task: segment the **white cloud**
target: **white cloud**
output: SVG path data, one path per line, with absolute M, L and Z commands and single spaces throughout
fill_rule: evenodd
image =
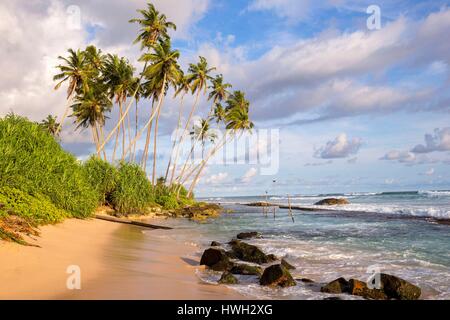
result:
M 425 134 L 425 145 L 421 144 L 415 146 L 411 151 L 415 153 L 428 153 L 436 151 L 450 151 L 450 127 L 440 129 L 436 128 L 433 134 Z
M 345 158 L 358 152 L 362 144 L 362 138 L 356 138 L 348 139 L 346 133 L 341 133 L 343 134 L 338 135 L 335 139 L 326 143 L 326 145 L 320 148 L 315 151 L 315 156 L 320 158 L 327 159 L 341 158 Z
M 252 179 L 252 178 L 256 176 L 258 171 L 257 170 L 256 168 L 252 167 L 243 175 L 241 181 L 244 183 L 249 183 Z
M 220 172 L 222 173 L 214 174 L 210 176 L 205 180 L 205 184 L 218 184 L 225 181 L 228 177 L 228 173 L 224 172 Z
M 435 171 L 435 169 L 433 168 L 431 168 L 427 170 L 424 174 L 428 176 L 430 176 L 434 175 Z
M 390 151 L 382 157 L 381 156 L 380 160 L 396 161 L 407 165 L 428 164 L 435 163 L 439 162 L 439 160 L 430 158 L 426 155 L 416 155 L 415 153 L 408 151 L 403 151 L 394 150 Z

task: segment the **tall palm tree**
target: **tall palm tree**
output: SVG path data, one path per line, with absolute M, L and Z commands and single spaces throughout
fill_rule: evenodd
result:
M 140 59 L 140 61 L 144 61 L 149 65 L 144 71 L 145 82 L 142 85 L 148 96 L 158 100 L 158 104 L 152 113 L 149 120 L 144 128 L 148 127 L 155 117 L 155 123 L 153 147 L 153 164 L 152 183 L 155 184 L 156 176 L 156 164 L 158 124 L 163 101 L 168 89 L 171 87 L 176 87 L 182 74 L 178 61 L 180 54 L 178 50 L 172 50 L 169 38 L 164 40 L 160 40 L 154 47 L 154 52 L 144 53 Z M 132 142 L 135 143 L 136 139 Z
M 183 111 L 184 102 L 184 98 L 187 93 L 191 90 L 187 77 L 183 74 L 180 78 L 179 82 L 175 91 L 174 98 L 181 94 L 180 104 L 177 125 L 175 135 L 172 146 L 170 158 L 167 167 L 165 176 L 165 180 L 167 183 L 168 174 L 172 164 L 172 159 L 175 150 L 175 157 L 171 174 L 169 185 L 169 187 L 172 183 L 176 166 L 178 161 L 180 143 L 179 145 L 178 141 L 178 133 L 181 128 L 181 119 Z
M 108 87 L 111 99 L 115 98 L 115 102 L 118 104 L 120 117 L 123 117 L 123 106 L 131 92 L 135 89 L 135 79 L 133 75 L 134 69 L 132 65 L 124 58 L 120 58 L 116 55 L 108 54 L 106 58 L 103 73 L 104 81 Z M 122 161 L 124 158 L 126 134 L 124 121 L 122 121 Z M 120 126 L 116 133 L 116 140 L 112 158 L 114 162 L 120 131 Z M 131 134 L 130 129 L 132 128 L 128 127 L 129 135 Z
M 253 122 L 249 118 L 249 101 L 245 99 L 245 94 L 240 91 L 235 91 L 226 102 L 226 114 L 225 118 L 227 130 L 231 130 L 230 138 L 235 138 L 239 132 L 241 135 L 243 132 L 248 131 L 250 132 L 254 126 Z M 202 162 L 189 188 L 188 197 L 192 194 L 193 190 L 197 184 L 202 173 L 208 161 L 227 141 L 227 135 L 225 134 L 222 139 L 222 142 L 212 149 L 208 155 Z
M 199 56 L 199 62 L 195 64 L 190 64 L 188 70 L 187 81 L 190 86 L 192 94 L 197 94 L 195 99 L 189 115 L 187 119 L 183 134 L 180 138 L 179 144 L 182 144 L 187 132 L 190 125 L 191 120 L 194 113 L 199 100 L 199 96 L 202 91 L 206 95 L 207 85 L 208 81 L 213 78 L 209 74 L 217 68 L 213 67 L 209 68 L 206 58 Z M 190 155 L 189 155 L 185 161 L 181 171 L 179 178 L 182 177 L 186 170 Z
M 54 81 L 58 81 L 54 89 L 56 90 L 59 89 L 64 82 L 68 81 L 67 96 L 67 105 L 66 107 L 60 123 L 55 134 L 57 135 L 60 131 L 70 109 L 70 104 L 73 97 L 76 92 L 80 90 L 83 83 L 87 76 L 86 71 L 86 63 L 85 52 L 80 50 L 74 51 L 73 49 L 69 49 L 68 52 L 69 54 L 67 58 L 65 57 L 59 56 L 58 59 L 62 60 L 63 63 L 55 67 L 59 69 L 60 73 L 56 74 L 53 78 Z
M 51 115 L 48 115 L 44 120 L 43 119 L 39 125 L 46 131 L 56 138 L 60 136 L 59 135 L 58 129 L 60 124 L 57 122 L 57 118 Z
M 213 105 L 215 105 L 220 102 L 227 99 L 229 92 L 227 89 L 232 87 L 232 85 L 228 83 L 224 83 L 223 76 L 220 74 L 211 80 L 212 85 L 208 87 L 212 90 L 209 94 L 208 99 L 213 101 Z
M 201 119 L 199 124 L 196 127 L 194 124 L 193 130 L 190 134 L 196 138 L 199 137 L 198 139 L 201 141 L 202 151 L 202 160 L 204 157 L 204 152 L 206 143 L 208 140 L 212 143 L 215 143 L 214 142 L 217 137 L 216 133 L 211 130 L 210 126 L 209 119 Z
M 219 103 L 217 103 L 214 110 L 214 117 L 216 121 L 217 124 L 224 121 L 226 116 L 226 114 L 225 110 L 221 104 Z
M 71 106 L 73 110 L 72 116 L 75 117 L 75 122 L 77 125 L 77 129 L 81 127 L 86 128 L 90 127 L 92 132 L 93 140 L 96 146 L 97 154 L 100 157 L 100 135 L 105 123 L 106 116 L 105 113 L 111 110 L 112 103 L 107 94 L 107 89 L 103 86 L 91 86 L 88 91 L 78 94 L 75 99 L 74 104 Z M 106 155 L 104 152 L 104 157 L 106 161 Z
M 165 39 L 169 38 L 168 32 L 170 28 L 171 29 L 176 30 L 176 26 L 174 23 L 167 21 L 167 16 L 158 12 L 153 4 L 149 3 L 147 5 L 147 10 L 137 10 L 142 16 L 142 18 L 135 18 L 128 21 L 131 23 L 138 23 L 140 26 L 140 33 L 133 43 L 141 43 L 141 49 L 150 48 L 154 45 L 161 39 Z

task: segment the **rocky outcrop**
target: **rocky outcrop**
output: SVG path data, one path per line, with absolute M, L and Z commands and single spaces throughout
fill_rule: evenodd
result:
M 239 282 L 237 278 L 234 275 L 227 271 L 225 271 L 222 275 L 218 282 L 218 283 L 223 284 L 236 284 Z
M 257 247 L 253 245 L 248 244 L 239 240 L 234 240 L 229 243 L 232 249 L 232 252 L 236 258 L 245 261 L 260 264 L 268 263 L 274 261 L 272 258 L 265 254 L 262 250 Z
M 223 208 L 217 204 L 211 203 L 198 203 L 192 206 L 188 206 L 178 209 L 174 210 L 173 215 L 177 217 L 183 217 L 198 221 L 203 221 L 209 218 L 213 217 L 217 217 L 222 212 Z
M 295 286 L 296 284 L 295 280 L 294 280 L 289 272 L 285 267 L 280 264 L 276 264 L 270 266 L 265 269 L 263 274 L 260 279 L 260 284 L 264 286 L 275 286 L 286 287 Z
M 237 235 L 237 239 L 241 239 L 241 240 L 245 239 L 249 239 L 262 236 L 261 235 L 259 232 L 252 231 L 254 232 L 244 232 L 240 233 Z
M 262 269 L 261 267 L 247 264 L 234 264 L 230 271 L 233 274 L 250 275 L 254 275 L 261 276 L 262 274 Z
M 225 250 L 217 248 L 210 248 L 205 250 L 202 256 L 200 261 L 200 265 L 205 265 L 209 268 L 215 271 L 228 271 L 233 265 L 225 251 Z
M 341 198 L 326 198 L 315 203 L 314 205 L 341 205 L 350 204 L 350 203 L 347 199 Z
M 274 205 L 268 202 L 264 202 L 260 201 L 262 202 L 257 202 L 245 204 L 248 206 L 257 207 L 267 207 L 274 206 Z
M 393 299 L 406 300 L 417 300 L 421 294 L 421 290 L 418 286 L 414 285 L 407 281 L 398 277 L 382 273 L 380 275 L 381 284 L 381 288 L 388 297 Z
M 345 278 L 341 277 L 337 279 L 330 282 L 321 288 L 320 291 L 326 293 L 338 294 L 343 293 L 348 293 L 349 291 L 349 284 L 348 282 Z
M 337 294 L 342 293 L 347 293 L 353 295 L 360 296 L 366 299 L 381 300 L 393 299 L 404 300 L 415 300 L 419 298 L 421 294 L 421 289 L 405 280 L 392 275 L 385 274 L 381 273 L 380 276 L 380 288 L 369 288 L 365 282 L 355 279 L 351 279 L 348 281 L 343 278 L 339 278 L 327 284 L 321 288 L 321 292 Z

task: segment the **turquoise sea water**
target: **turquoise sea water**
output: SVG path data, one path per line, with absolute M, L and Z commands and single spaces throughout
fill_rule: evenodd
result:
M 259 246 L 268 253 L 272 253 L 285 258 L 297 267 L 293 272 L 294 277 L 306 277 L 320 283 L 327 282 L 341 276 L 366 280 L 371 274 L 371 269 L 376 268 L 382 272 L 396 275 L 422 287 L 422 299 L 450 299 L 450 225 L 438 223 L 435 218 L 450 218 L 450 191 L 440 192 L 421 192 L 353 194 L 345 195 L 352 203 L 332 212 L 310 211 L 312 212 L 293 211 L 295 223 L 290 217 L 288 210 L 277 209 L 274 218 L 272 210 L 266 217 L 260 207 L 249 207 L 241 204 L 256 201 L 262 201 L 262 197 L 206 199 L 221 203 L 228 209 L 232 209 L 235 213 L 227 214 L 202 224 L 178 220 L 171 222 L 181 229 L 176 235 L 198 246 L 198 256 L 213 239 L 225 243 L 242 231 L 260 231 L 264 238 L 248 241 Z M 300 283 L 295 287 L 284 289 L 273 289 L 260 287 L 252 277 L 242 277 L 243 284 L 231 287 L 247 296 L 261 298 L 306 299 L 320 299 L 328 296 L 319 292 L 319 286 L 310 286 Z M 331 195 L 315 195 L 313 196 L 293 196 L 291 200 L 293 204 L 314 207 L 312 203 Z M 204 281 L 216 282 L 221 273 L 210 272 L 198 272 L 199 277 Z M 281 196 L 269 196 L 270 202 L 285 203 L 287 198 Z M 339 197 L 344 195 L 332 195 Z

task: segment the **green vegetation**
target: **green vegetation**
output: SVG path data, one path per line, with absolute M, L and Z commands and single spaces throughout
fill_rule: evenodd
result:
M 112 203 L 112 195 L 116 188 L 118 177 L 118 172 L 116 168 L 109 163 L 95 156 L 91 156 L 83 165 L 84 170 L 88 181 L 93 188 L 98 194 L 98 205 L 107 205 Z

